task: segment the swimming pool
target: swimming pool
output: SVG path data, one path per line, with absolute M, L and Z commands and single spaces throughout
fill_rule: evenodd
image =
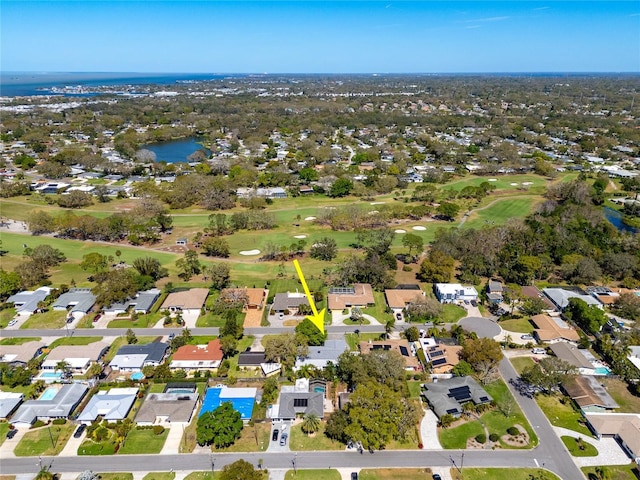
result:
M 51 400 L 57 395 L 58 391 L 58 389 L 53 387 L 48 387 L 42 394 L 38 399 L 40 401 L 46 401 Z
M 237 397 L 221 398 L 221 394 L 224 388 L 215 387 L 208 388 L 204 398 L 202 407 L 200 412 L 200 416 L 207 412 L 213 411 L 217 408 L 224 402 L 231 402 L 234 409 L 240 413 L 243 420 L 247 420 L 251 419 L 253 409 L 255 401 L 255 397 L 246 397 L 248 398 Z
M 610 369 L 607 367 L 598 367 L 594 369 L 594 374 L 597 375 L 609 375 L 610 373 Z
M 46 383 L 50 384 L 56 382 L 60 382 L 62 378 L 62 372 L 52 371 L 42 371 L 36 378 L 35 376 L 35 380 L 42 380 Z

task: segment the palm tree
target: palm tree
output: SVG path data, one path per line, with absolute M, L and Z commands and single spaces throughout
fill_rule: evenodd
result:
M 70 376 L 70 371 L 71 369 L 69 363 L 64 360 L 62 360 L 57 362 L 55 367 L 55 371 L 59 371 L 62 372 L 62 377 L 64 378 Z
M 305 433 L 309 434 L 314 433 L 318 431 L 320 427 L 320 421 L 319 417 L 315 414 L 307 414 L 304 418 L 301 426 L 301 430 Z

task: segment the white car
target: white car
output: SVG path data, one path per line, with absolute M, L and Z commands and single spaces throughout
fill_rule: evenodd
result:
M 15 318 L 11 320 L 8 324 L 9 327 L 12 326 L 16 325 L 18 323 L 18 319 L 15 319 Z

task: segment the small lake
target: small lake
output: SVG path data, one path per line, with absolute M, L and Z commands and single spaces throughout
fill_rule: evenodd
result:
M 188 162 L 188 156 L 199 150 L 205 150 L 208 157 L 211 152 L 198 143 L 198 138 L 188 138 L 146 145 L 142 146 L 141 148 L 149 150 L 155 153 L 157 162 L 164 161 L 168 163 L 173 163 Z
M 608 207 L 604 207 L 604 212 L 605 218 L 619 230 L 619 231 L 629 233 L 637 233 L 640 231 L 639 229 L 629 225 L 626 225 L 623 221 L 623 215 L 619 212 L 615 210 Z

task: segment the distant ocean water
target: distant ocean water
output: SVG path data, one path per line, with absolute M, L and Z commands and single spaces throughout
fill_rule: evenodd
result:
M 205 74 L 200 73 L 196 74 L 163 74 L 125 73 L 80 73 L 74 72 L 66 73 L 2 72 L 0 76 L 0 96 L 10 97 L 21 96 L 46 95 L 51 94 L 50 88 L 81 85 L 91 87 L 104 86 L 137 85 L 153 84 L 160 85 L 172 85 L 179 81 L 204 81 L 231 77 L 235 75 Z

